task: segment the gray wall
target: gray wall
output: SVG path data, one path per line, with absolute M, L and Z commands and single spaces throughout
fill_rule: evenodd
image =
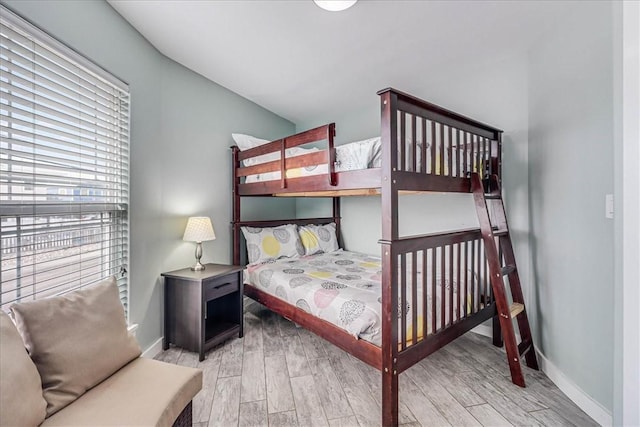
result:
M 229 147 L 232 143 L 231 132 L 251 133 L 264 138 L 276 138 L 294 132 L 293 124 L 171 61 L 159 53 L 104 1 L 22 1 L 4 1 L 11 9 L 130 84 L 132 103 L 131 123 L 130 270 L 130 323 L 139 323 L 138 338 L 143 350 L 153 344 L 162 334 L 162 291 L 159 276 L 162 272 L 187 266 L 193 263 L 194 244 L 181 241 L 187 216 L 208 214 L 212 219 L 217 237 L 215 241 L 204 243 L 204 262 L 230 262 L 231 179 Z M 287 199 L 260 204 L 260 217 L 295 216 L 295 202 Z M 244 203 L 247 218 L 258 215 L 253 203 Z
M 530 52 L 529 81 L 529 201 L 531 224 L 531 246 L 536 289 L 535 308 L 537 317 L 536 342 L 545 357 L 579 387 L 611 412 L 613 405 L 613 289 L 614 281 L 613 246 L 613 221 L 604 217 L 604 194 L 613 193 L 613 135 L 612 4 L 608 2 L 584 2 L 556 32 L 547 34 Z

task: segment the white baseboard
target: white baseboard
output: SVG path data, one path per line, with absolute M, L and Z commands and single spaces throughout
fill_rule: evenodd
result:
M 598 423 L 603 426 L 611 426 L 613 422 L 611 413 L 599 403 L 586 393 L 572 381 L 539 351 L 536 349 L 539 364 L 541 369 L 554 384 L 571 400 L 588 415 Z
M 161 337 L 144 351 L 142 354 L 142 357 L 149 358 L 153 358 L 159 354 L 163 351 L 162 347 L 163 337 Z
M 589 416 L 602 426 L 612 426 L 612 414 L 605 408 L 586 393 L 572 381 L 554 365 L 536 348 L 536 353 L 538 357 L 539 367 L 556 386 L 572 401 Z M 470 331 L 485 336 L 492 337 L 492 327 L 485 325 L 480 325 Z M 516 340 L 520 341 L 519 336 Z

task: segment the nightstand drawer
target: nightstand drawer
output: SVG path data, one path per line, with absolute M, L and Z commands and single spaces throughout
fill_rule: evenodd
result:
M 204 299 L 207 301 L 238 291 L 239 287 L 238 274 L 234 273 L 205 282 L 204 287 Z

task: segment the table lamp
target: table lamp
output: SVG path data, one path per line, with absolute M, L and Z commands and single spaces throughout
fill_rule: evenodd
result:
M 200 271 L 205 270 L 205 266 L 200 261 L 202 254 L 202 247 L 201 242 L 206 241 L 215 240 L 215 233 L 211 221 L 209 217 L 189 217 L 183 238 L 184 241 L 189 241 L 196 242 L 196 246 L 195 255 L 196 261 L 195 265 L 191 267 L 191 270 L 196 271 Z

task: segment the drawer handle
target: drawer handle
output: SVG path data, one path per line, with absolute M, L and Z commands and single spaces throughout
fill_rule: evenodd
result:
M 213 289 L 220 289 L 227 286 L 234 284 L 230 282 L 227 283 L 225 283 L 214 287 Z

